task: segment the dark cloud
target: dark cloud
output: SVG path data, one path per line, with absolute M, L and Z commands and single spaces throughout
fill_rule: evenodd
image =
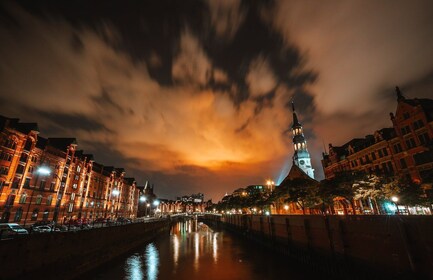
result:
M 292 114 L 289 103 L 294 98 L 298 114 L 304 127 L 316 174 L 322 179 L 320 157 L 324 142 L 339 144 L 350 139 L 371 133 L 374 129 L 390 125 L 387 113 L 394 110 L 393 88 L 398 83 L 408 96 L 432 97 L 433 47 L 431 2 L 383 1 L 361 1 L 320 3 L 305 1 L 172 1 L 165 0 L 118 3 L 102 1 L 45 2 L 23 1 L 4 4 L 0 13 L 0 109 L 2 114 L 38 122 L 46 137 L 55 132 L 78 138 L 79 145 L 103 164 L 123 167 L 140 182 L 147 180 L 155 182 L 158 194 L 170 197 L 200 191 L 215 199 L 238 187 L 260 183 L 271 177 L 280 182 L 291 163 L 292 150 L 289 130 Z

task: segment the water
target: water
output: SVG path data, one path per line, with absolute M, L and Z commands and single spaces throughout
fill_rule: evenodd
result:
M 84 279 L 146 279 L 150 280 L 161 279 L 186 279 L 190 280 L 199 279 L 213 279 L 217 280 L 228 279 L 250 280 L 259 279 L 310 279 L 318 277 L 308 273 L 307 269 L 292 262 L 284 256 L 262 248 L 250 242 L 245 241 L 222 230 L 214 230 L 203 224 L 192 221 L 188 221 L 174 225 L 169 235 L 163 236 L 151 243 L 146 244 L 132 252 L 127 256 L 119 259 L 112 263 L 93 272 Z

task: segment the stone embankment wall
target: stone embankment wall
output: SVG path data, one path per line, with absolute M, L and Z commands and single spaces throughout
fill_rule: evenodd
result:
M 302 215 L 279 215 L 267 216 L 245 215 L 206 215 L 204 220 L 212 224 L 225 226 L 246 237 L 271 247 L 291 257 L 325 272 L 348 279 L 375 279 L 380 276 L 386 279 L 433 279 L 433 216 L 338 216 Z
M 71 232 L 61 232 L 34 234 L 16 239 L 0 241 L 0 279 L 72 279 L 101 265 L 158 236 L 169 233 L 170 225 L 169 219 L 145 223 L 138 223 Z

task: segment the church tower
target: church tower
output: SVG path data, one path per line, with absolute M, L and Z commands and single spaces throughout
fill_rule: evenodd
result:
M 292 130 L 293 136 L 293 142 L 294 150 L 293 163 L 301 169 L 310 177 L 314 180 L 314 170 L 312 167 L 311 162 L 310 155 L 307 149 L 307 144 L 303 133 L 303 129 L 301 124 L 299 123 L 297 115 L 295 111 L 294 104 L 292 100 L 293 120 Z

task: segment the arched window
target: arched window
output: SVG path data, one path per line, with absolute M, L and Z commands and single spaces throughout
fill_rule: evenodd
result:
M 19 203 L 22 204 L 26 203 L 27 195 L 26 193 L 22 193 L 20 197 Z
M 35 209 L 34 209 L 33 213 L 32 211 L 31 221 L 36 221 L 38 216 L 39 209 L 37 208 Z
M 47 197 L 46 205 L 49 206 L 53 203 L 52 202 L 53 196 L 51 195 Z
M 21 206 L 16 212 L 15 214 L 14 221 L 14 222 L 18 222 L 20 221 L 22 217 L 23 209 Z
M 42 199 L 42 195 L 38 195 L 36 198 L 36 200 L 35 204 L 39 205 L 40 203 L 41 205 Z

